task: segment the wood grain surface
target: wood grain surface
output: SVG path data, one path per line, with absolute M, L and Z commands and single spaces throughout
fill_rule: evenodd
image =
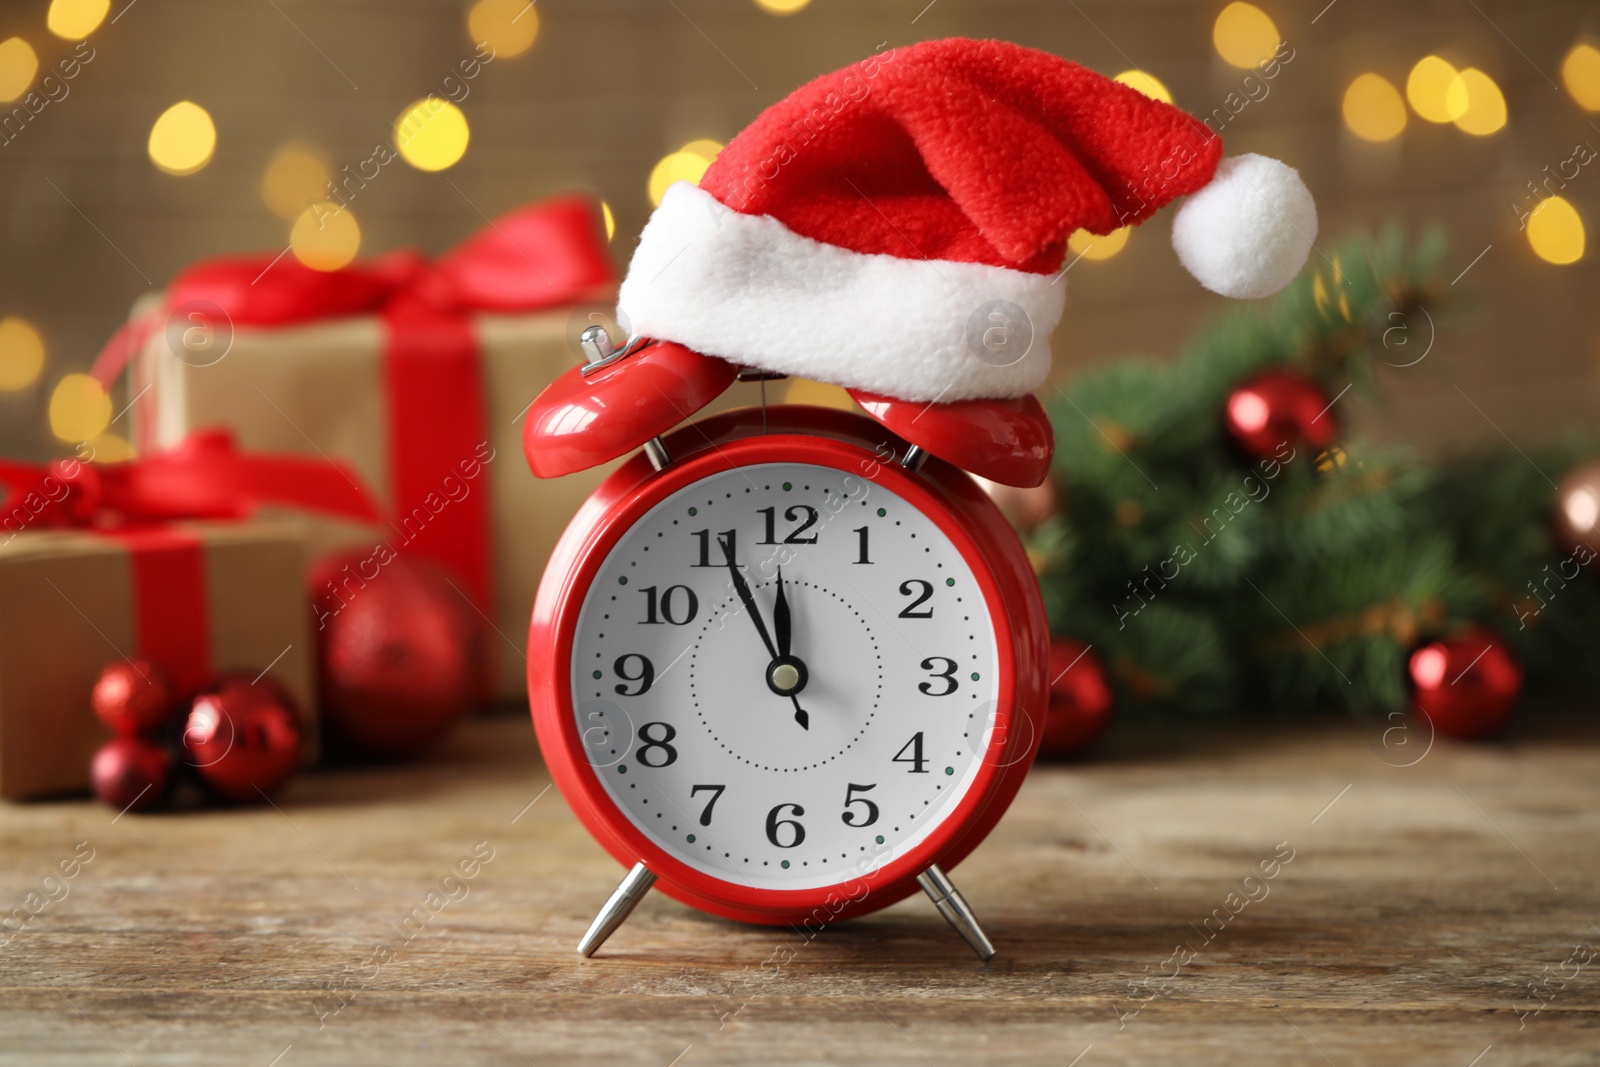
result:
M 1190 728 L 1186 735 L 1121 739 L 1092 763 L 1037 767 L 999 830 L 954 873 L 1000 951 L 983 966 L 921 897 L 815 936 L 706 919 L 655 892 L 593 960 L 579 959 L 573 945 L 622 872 L 585 834 L 545 775 L 524 718 L 472 722 L 429 766 L 316 773 L 291 783 L 276 808 L 122 817 L 89 801 L 0 807 L 0 898 L 12 919 L 0 933 L 0 1064 L 480 1064 L 1019 1063 L 1438 1064 L 1452 1067 L 1600 1063 L 1600 907 L 1596 906 L 1600 729 L 1575 721 L 1532 720 L 1499 744 L 1462 746 L 1343 721 Z

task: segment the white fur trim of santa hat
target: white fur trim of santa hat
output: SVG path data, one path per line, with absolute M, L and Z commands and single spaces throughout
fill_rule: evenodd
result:
M 1206 288 L 1227 297 L 1252 299 L 1273 295 L 1291 282 L 1306 264 L 1318 232 L 1318 218 L 1313 198 L 1296 170 L 1284 163 L 1255 153 L 1221 160 L 1210 182 L 1189 197 L 1178 211 L 1172 224 L 1172 243 L 1184 267 Z
M 737 213 L 697 186 L 679 182 L 668 190 L 643 231 L 618 296 L 619 321 L 631 334 L 674 341 L 698 352 L 767 371 L 795 375 L 913 401 L 945 401 L 1023 396 L 1043 384 L 1050 370 L 1049 338 L 1064 311 L 1064 286 L 1055 277 L 977 263 L 905 258 L 858 252 L 803 237 L 770 216 Z

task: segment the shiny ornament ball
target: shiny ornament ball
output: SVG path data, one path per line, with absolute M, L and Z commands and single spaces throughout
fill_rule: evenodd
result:
M 291 698 L 266 676 L 255 680 L 246 675 L 224 676 L 214 686 L 194 698 L 184 724 L 182 740 L 186 760 L 216 795 L 234 801 L 260 801 L 264 794 L 269 796 L 290 777 L 300 763 L 302 741 L 300 720 Z
M 159 733 L 171 717 L 177 699 L 171 679 L 158 664 L 144 659 L 114 661 L 103 670 L 91 693 L 91 706 L 95 714 L 108 728 L 123 737 L 153 736 Z
M 1563 548 L 1575 552 L 1582 552 L 1587 558 L 1582 562 L 1589 562 L 1600 550 L 1600 462 L 1583 465 L 1569 472 L 1560 482 L 1556 491 L 1553 517 L 1557 538 Z
M 1048 478 L 1038 486 L 1030 487 L 1011 486 L 980 477 L 974 477 L 980 486 L 1012 524 L 1024 532 L 1031 532 L 1060 509 L 1060 495 L 1053 479 Z
M 1459 635 L 1427 643 L 1411 653 L 1408 671 L 1417 708 L 1430 719 L 1437 733 L 1458 738 L 1479 738 L 1502 726 L 1517 702 L 1522 687 L 1523 669 L 1506 646 L 1493 632 L 1475 627 Z
M 1267 371 L 1253 377 L 1230 393 L 1225 407 L 1225 428 L 1231 440 L 1252 459 L 1275 458 L 1284 462 L 1289 454 L 1285 446 L 1306 447 L 1315 453 L 1323 450 L 1337 438 L 1340 428 L 1331 400 L 1318 385 L 1304 375 L 1287 371 Z
M 1060 637 L 1052 639 L 1049 658 L 1050 698 L 1039 752 L 1041 756 L 1056 757 L 1077 753 L 1087 748 L 1099 737 L 1109 718 L 1113 702 L 1113 694 L 1103 664 L 1090 647 L 1072 638 Z
M 166 749 L 159 745 L 136 737 L 117 737 L 99 748 L 91 764 L 90 777 L 94 793 L 106 805 L 117 810 L 147 811 L 157 807 L 165 798 L 171 779 L 171 759 Z
M 364 758 L 393 759 L 418 756 L 428 751 L 473 707 L 479 670 L 478 627 L 472 608 L 440 569 L 430 564 L 394 558 L 378 567 L 368 553 L 332 559 L 317 569 L 312 588 L 318 631 L 323 710 L 332 743 L 343 754 Z

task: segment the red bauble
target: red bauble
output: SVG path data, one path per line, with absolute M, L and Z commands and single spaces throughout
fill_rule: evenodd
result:
M 1102 663 L 1089 646 L 1071 638 L 1059 637 L 1052 639 L 1049 659 L 1050 683 L 1050 700 L 1039 752 L 1043 756 L 1064 756 L 1084 750 L 1098 738 L 1109 717 L 1113 701 L 1113 694 Z
M 98 750 L 91 764 L 90 774 L 93 791 L 102 802 L 119 811 L 125 810 L 144 811 L 156 807 L 165 797 L 171 778 L 171 761 L 168 752 L 160 745 L 134 737 L 119 737 L 108 742 Z
M 91 706 L 97 717 L 114 732 L 123 737 L 148 736 L 158 733 L 169 719 L 176 701 L 173 685 L 165 671 L 152 661 L 140 659 L 114 661 L 103 670 L 91 693 Z
M 194 698 L 184 725 L 182 740 L 187 759 L 215 794 L 230 800 L 256 801 L 278 788 L 298 767 L 301 751 L 301 726 L 291 698 L 266 676 L 254 681 L 248 675 L 225 676 L 212 687 Z
M 328 560 L 316 570 L 312 591 L 318 627 L 323 712 L 333 743 L 347 754 L 371 758 L 420 756 L 473 707 L 479 664 L 476 618 L 470 605 L 440 569 L 430 564 L 388 557 L 385 563 L 372 553 L 357 553 Z
M 1493 731 L 1504 723 L 1520 695 L 1523 673 L 1520 665 L 1496 634 L 1475 627 L 1462 634 L 1423 645 L 1411 654 L 1408 673 L 1414 688 L 1414 700 L 1419 710 L 1429 718 L 1438 733 L 1459 738 L 1477 738 Z
M 1312 380 L 1298 373 L 1286 371 L 1267 371 L 1253 377 L 1230 393 L 1226 404 L 1225 425 L 1230 437 L 1240 449 L 1254 459 L 1285 458 L 1277 454 L 1285 443 L 1295 446 L 1303 444 L 1315 452 L 1325 448 L 1338 437 L 1339 424 L 1330 399 Z

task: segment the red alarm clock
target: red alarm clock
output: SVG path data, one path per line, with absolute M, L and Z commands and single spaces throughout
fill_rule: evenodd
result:
M 968 473 L 1023 486 L 1043 481 L 1052 449 L 1051 429 L 1036 399 L 925 405 L 854 393 L 867 415 L 797 405 L 749 408 L 709 417 L 661 436 L 727 389 L 741 369 L 668 342 L 633 341 L 616 352 L 599 326 L 583 334 L 588 364 L 563 374 L 528 409 L 524 448 L 535 475 L 554 478 L 638 450 L 582 506 L 552 553 L 534 605 L 529 644 L 529 691 L 534 725 L 552 777 L 584 825 L 629 872 L 579 943 L 586 957 L 614 932 L 650 886 L 705 912 L 752 923 L 820 926 L 886 906 L 922 888 L 983 959 L 995 951 L 946 873 L 984 839 L 1012 801 L 1034 757 L 1047 704 L 1048 631 L 1034 576 L 1011 527 Z

